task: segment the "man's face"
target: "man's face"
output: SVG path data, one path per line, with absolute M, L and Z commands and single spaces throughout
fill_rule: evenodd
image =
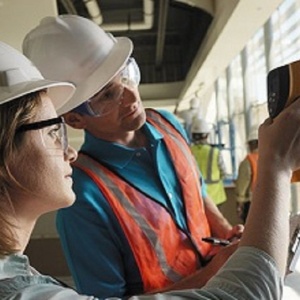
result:
M 95 96 L 99 99 L 107 93 L 111 93 L 113 88 L 119 91 L 120 98 L 118 102 L 113 104 L 113 109 L 108 113 L 98 117 L 96 117 L 85 115 L 83 117 L 85 121 L 85 129 L 97 137 L 107 140 L 114 141 L 128 132 L 140 129 L 145 122 L 146 118 L 145 112 L 139 93 L 138 88 L 125 85 L 121 87 L 115 82 L 111 82 L 108 86 Z
M 138 66 L 133 58 L 129 58 L 124 67 L 108 84 L 92 97 L 83 103 L 72 112 L 77 114 L 77 116 L 73 115 L 73 119 L 68 117 L 71 113 L 66 114 L 66 121 L 71 127 L 84 129 L 88 131 L 96 137 L 111 141 L 117 141 L 125 137 L 129 132 L 133 132 L 141 128 L 146 119 L 145 111 L 139 94 L 138 87 L 140 80 L 140 72 Z

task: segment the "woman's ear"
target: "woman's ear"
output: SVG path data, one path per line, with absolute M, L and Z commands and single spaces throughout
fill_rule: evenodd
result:
M 63 116 L 66 123 L 73 128 L 78 129 L 85 129 L 86 125 L 85 119 L 82 115 L 75 112 L 67 112 L 69 113 L 65 113 Z

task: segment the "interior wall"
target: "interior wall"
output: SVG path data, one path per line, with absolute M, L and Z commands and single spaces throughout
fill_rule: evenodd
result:
M 21 50 L 22 41 L 27 33 L 33 28 L 38 25 L 41 19 L 46 16 L 52 16 L 57 15 L 57 8 L 55 0 L 0 0 L 0 40 L 6 43 L 19 50 Z

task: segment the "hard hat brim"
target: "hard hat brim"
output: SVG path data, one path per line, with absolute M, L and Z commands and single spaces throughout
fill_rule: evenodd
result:
M 56 110 L 60 109 L 71 97 L 74 94 L 75 88 L 73 84 L 65 82 L 59 82 L 48 80 L 44 80 L 40 79 L 42 80 L 37 80 L 18 84 L 6 87 L 1 87 L 0 100 L 0 105 L 26 95 L 30 93 L 39 91 L 45 89 L 47 89 L 48 94 L 51 99 L 54 106 Z
M 92 97 L 98 92 L 115 77 L 125 64 L 127 60 L 131 54 L 133 50 L 133 45 L 131 40 L 126 37 L 120 37 L 116 38 L 116 42 L 117 41 L 106 59 L 97 67 L 95 71 L 77 86 L 76 85 L 76 90 L 70 101 L 69 101 L 58 110 L 58 114 L 61 115 L 70 111 Z

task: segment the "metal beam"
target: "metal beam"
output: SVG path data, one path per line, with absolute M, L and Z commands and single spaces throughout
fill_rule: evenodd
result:
M 163 59 L 164 46 L 165 42 L 166 28 L 167 19 L 169 4 L 169 0 L 163 0 L 159 1 L 159 6 L 158 27 L 157 39 L 156 52 L 156 66 L 157 68 L 161 67 Z
M 78 14 L 78 13 L 72 1 L 70 0 L 59 0 L 60 2 L 64 7 L 68 13 L 69 14 L 79 15 Z

